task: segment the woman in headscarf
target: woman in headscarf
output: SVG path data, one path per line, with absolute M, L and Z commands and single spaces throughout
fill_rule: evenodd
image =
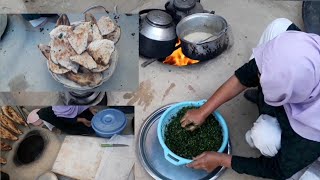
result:
M 258 47 L 253 50 L 253 54 L 250 61 L 235 71 L 235 74 L 220 87 L 200 109 L 188 111 L 182 120 L 181 125 L 191 131 L 197 128 L 205 121 L 206 117 L 224 103 L 236 96 L 249 87 L 258 87 L 258 90 L 246 90 L 245 96 L 248 100 L 257 104 L 259 108 L 259 112 L 260 116 L 251 129 L 245 135 L 246 140 L 251 147 L 259 149 L 262 155 L 257 158 L 250 158 L 214 152 L 205 152 L 194 159 L 194 161 L 188 165 L 189 168 L 202 169 L 210 172 L 219 166 L 223 166 L 231 168 L 237 172 L 266 178 L 279 179 L 287 179 L 300 170 L 317 160 L 320 155 L 320 36 L 313 34 L 301 32 L 292 22 L 287 19 L 282 18 L 274 21 L 267 27 L 260 40 Z
M 59 129 L 63 132 L 68 134 L 77 135 L 81 135 L 94 134 L 94 131 L 91 126 L 91 120 L 96 112 L 95 108 L 90 108 L 87 106 L 52 106 L 44 108 L 34 110 L 29 114 L 28 119 L 28 123 L 32 123 L 38 125 L 45 123 L 49 128 L 53 126 Z

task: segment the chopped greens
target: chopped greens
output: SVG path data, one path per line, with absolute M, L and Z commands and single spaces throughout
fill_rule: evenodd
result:
M 212 114 L 208 117 L 201 127 L 198 128 L 192 132 L 185 129 L 181 127 L 180 121 L 188 110 L 194 109 L 198 108 L 193 106 L 189 106 L 183 108 L 178 112 L 176 116 L 172 117 L 171 122 L 166 125 L 165 134 L 164 133 L 165 139 L 165 143 L 169 149 L 177 155 L 184 158 L 191 159 L 197 156 L 206 151 L 218 151 L 222 143 L 223 138 L 221 126 L 220 127 L 219 123 Z

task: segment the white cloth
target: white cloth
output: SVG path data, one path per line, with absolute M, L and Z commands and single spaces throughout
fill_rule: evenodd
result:
M 261 45 L 271 40 L 280 34 L 286 31 L 288 28 L 292 23 L 293 22 L 285 18 L 278 18 L 270 23 L 265 30 L 262 35 L 259 41 L 258 45 Z M 254 58 L 253 53 L 250 58 L 250 60 Z
M 44 124 L 51 132 L 55 126 L 45 121 L 43 121 Z
M 260 115 L 256 122 L 255 122 L 253 127 L 246 134 L 246 140 L 251 147 L 259 149 L 260 152 L 265 156 L 272 157 L 276 155 L 281 146 L 281 130 L 278 122 L 277 119 L 268 115 L 262 114 L 264 115 Z

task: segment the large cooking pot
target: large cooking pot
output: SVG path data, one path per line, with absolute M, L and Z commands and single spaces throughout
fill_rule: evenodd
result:
M 178 36 L 181 41 L 181 45 L 183 54 L 192 59 L 199 60 L 207 60 L 212 59 L 217 56 L 221 54 L 228 46 L 229 42 L 229 38 L 227 33 L 228 27 L 226 20 L 222 17 L 214 14 L 208 13 L 197 13 L 192 15 L 191 15 L 184 18 L 179 22 L 176 28 L 176 32 Z M 208 38 L 212 36 L 215 37 Z
M 171 16 L 163 10 L 151 9 L 145 10 L 139 12 L 140 17 L 139 36 L 139 51 L 140 55 L 150 58 L 164 58 L 170 55 L 174 51 L 176 42 L 177 42 L 176 27 Z M 143 16 L 143 14 L 147 14 Z

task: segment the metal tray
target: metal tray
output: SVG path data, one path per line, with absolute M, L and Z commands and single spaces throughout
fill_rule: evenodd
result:
M 196 180 L 207 179 L 212 180 L 216 179 L 223 173 L 225 169 L 224 167 L 220 167 L 215 170 L 209 174 L 204 171 L 200 170 L 195 170 L 188 168 L 185 166 L 176 166 L 165 160 L 163 150 L 158 140 L 157 135 L 157 127 L 161 114 L 173 104 L 162 107 L 154 112 L 147 118 L 145 122 L 142 126 L 138 135 L 138 140 L 137 151 L 139 160 L 146 171 L 155 179 L 173 179 Z M 231 152 L 230 140 L 228 146 L 224 152 L 230 154 Z

